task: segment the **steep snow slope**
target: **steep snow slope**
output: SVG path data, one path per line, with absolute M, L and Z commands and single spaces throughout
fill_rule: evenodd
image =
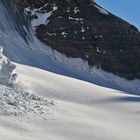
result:
M 129 95 L 123 92 L 106 88 L 85 82 L 71 78 L 55 74 L 35 68 L 21 65 L 17 64 L 17 68 L 18 78 L 21 85 L 27 90 L 40 96 L 55 99 L 55 105 L 49 107 L 48 114 L 41 117 L 37 115 L 33 115 L 17 117 L 5 117 L 1 116 L 0 123 L 0 138 L 3 140 L 47 140 L 89 140 L 93 139 L 98 140 L 139 140 L 140 135 L 139 131 L 140 127 L 139 125 L 140 119 L 139 103 L 140 99 L 139 96 Z

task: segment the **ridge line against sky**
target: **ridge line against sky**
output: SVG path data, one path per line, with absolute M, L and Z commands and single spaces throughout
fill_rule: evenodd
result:
M 140 0 L 95 0 L 97 3 L 98 4 L 115 15 L 116 15 L 127 21 L 131 24 L 132 24 L 138 28 L 140 31 L 140 10 L 139 6 L 140 4 Z

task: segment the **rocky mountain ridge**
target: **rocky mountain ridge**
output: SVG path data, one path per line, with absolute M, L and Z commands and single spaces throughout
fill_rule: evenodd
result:
M 140 33 L 136 27 L 116 16 L 104 9 L 94 2 L 89 0 L 50 0 L 29 0 L 24 0 L 20 5 L 25 8 L 29 16 L 36 35 L 44 44 L 48 45 L 52 48 L 70 57 L 77 58 L 81 58 L 89 63 L 89 66 L 96 66 L 106 71 L 131 80 L 136 79 L 140 79 Z

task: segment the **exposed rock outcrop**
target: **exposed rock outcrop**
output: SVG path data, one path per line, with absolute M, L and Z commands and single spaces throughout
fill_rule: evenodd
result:
M 94 65 L 108 72 L 111 72 L 119 76 L 124 77 L 131 80 L 134 79 L 140 79 L 140 33 L 137 28 L 127 22 L 105 10 L 94 2 L 89 0 L 28 0 L 22 1 L 21 5 L 25 7 L 31 19 L 32 24 L 34 27 L 36 35 L 43 43 L 57 50 L 62 53 L 66 54 L 68 57 L 81 58 L 89 62 L 90 67 Z

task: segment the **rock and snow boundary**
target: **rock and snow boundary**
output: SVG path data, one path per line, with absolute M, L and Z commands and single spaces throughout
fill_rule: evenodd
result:
M 78 78 L 84 80 L 80 77 L 84 77 L 82 76 L 85 75 L 84 81 L 87 79 L 86 81 L 88 81 L 96 84 L 115 89 L 120 90 L 127 92 L 133 93 L 139 95 L 140 91 L 139 84 L 140 86 L 140 80 L 138 79 L 137 79 L 130 81 L 124 78 L 117 76 L 112 73 L 106 72 L 99 66 L 90 66 L 88 62 L 80 58 L 76 58 L 68 57 L 64 54 L 61 53 L 54 49 L 53 49 L 49 46 L 44 45 L 40 43 L 38 39 L 35 37 L 36 43 L 37 41 L 40 47 L 39 49 L 36 49 L 37 47 L 32 48 L 32 51 L 38 55 L 39 52 L 42 56 L 44 55 L 47 59 L 45 61 L 44 57 L 43 60 L 41 60 L 41 62 L 44 66 L 43 65 L 43 69 L 49 70 L 48 66 L 46 65 L 51 65 L 51 66 L 52 68 L 54 66 L 53 71 L 51 67 L 50 69 L 50 71 L 60 74 L 73 77 L 76 78 L 79 73 L 83 73 L 85 74 L 81 74 Z M 31 21 L 31 25 L 33 30 L 42 23 L 47 25 L 49 21 L 49 17 L 51 16 L 53 12 L 54 12 L 59 8 L 55 5 L 52 5 L 52 9 L 50 12 L 46 13 L 42 13 L 40 12 L 40 8 L 32 10 L 29 7 L 25 9 L 25 13 L 29 13 L 28 12 L 33 16 L 34 15 L 35 17 L 35 15 L 39 18 L 34 19 Z M 93 5 L 98 9 L 101 14 L 107 15 L 111 14 L 109 12 L 98 5 L 96 4 Z M 59 73 L 56 67 L 58 67 L 58 62 L 60 65 L 60 69 L 67 67 L 67 70 L 64 71 Z M 56 61 L 56 66 L 53 65 L 54 64 L 51 64 L 51 60 Z M 97 53 L 101 53 L 100 50 L 101 49 L 97 47 Z M 36 65 L 34 66 L 39 68 L 41 68 Z M 87 76 L 87 75 L 90 75 L 88 79 Z M 39 58 L 40 60 L 42 58 L 40 56 Z M 34 62 L 39 60 L 35 60 L 36 58 L 34 60 Z M 82 20 L 80 19 L 74 19 L 77 20 Z M 77 69 L 79 72 L 76 73 Z M 65 33 L 63 32 L 64 35 L 65 37 Z M 70 73 L 72 73 L 72 76 L 71 75 Z M 48 34 L 51 35 L 53 34 Z M 89 56 L 84 56 L 87 57 Z M 39 64 L 40 66 L 40 61 Z M 73 75 L 74 72 L 74 77 Z M 67 72 L 68 70 L 68 74 Z

